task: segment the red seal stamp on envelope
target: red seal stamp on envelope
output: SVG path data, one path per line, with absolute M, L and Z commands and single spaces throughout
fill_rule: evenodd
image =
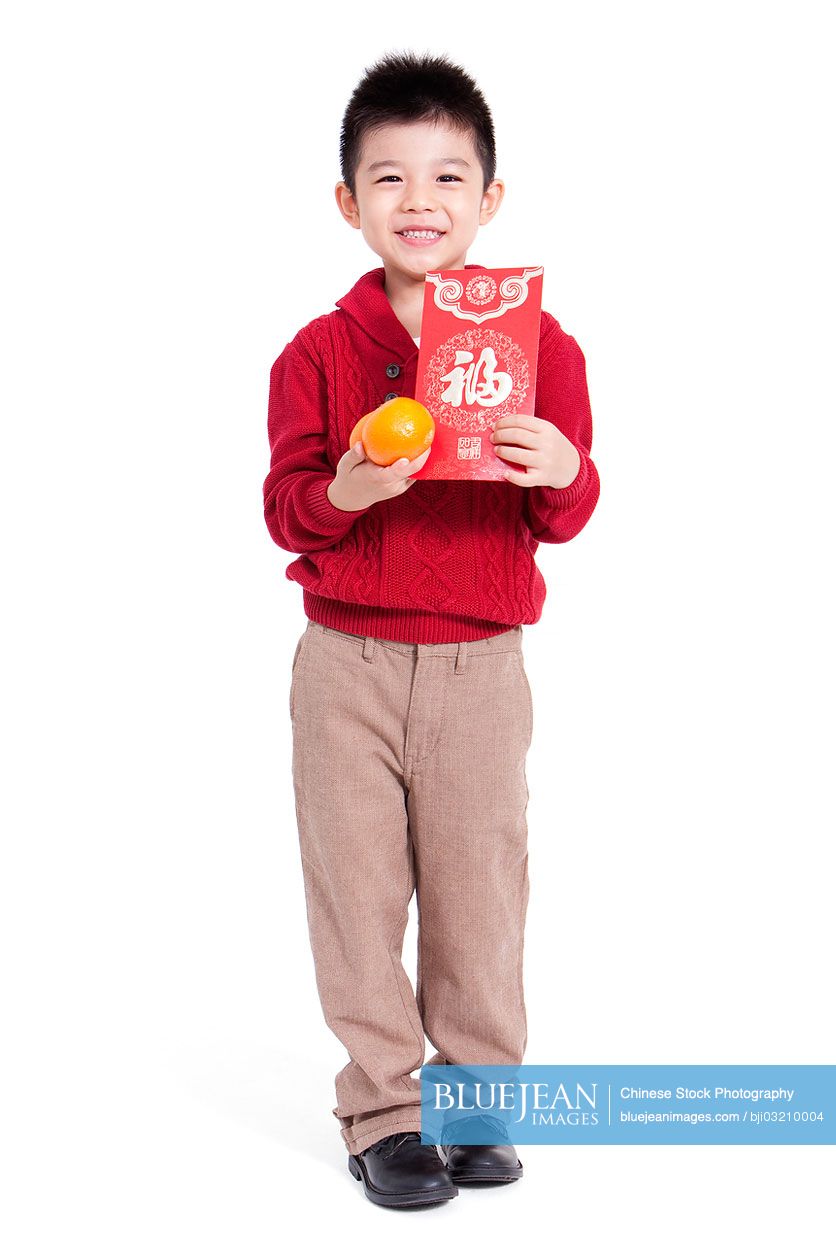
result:
M 427 273 L 415 396 L 433 414 L 436 430 L 431 453 L 423 469 L 412 477 L 416 479 L 501 479 L 504 469 L 517 465 L 495 454 L 489 435 L 492 423 L 502 416 L 518 413 L 534 413 L 537 358 L 539 343 L 543 267 L 483 270 L 473 269 Z

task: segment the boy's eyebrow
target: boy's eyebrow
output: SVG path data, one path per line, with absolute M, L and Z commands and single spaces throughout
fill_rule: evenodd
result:
M 378 169 L 387 166 L 396 166 L 402 164 L 394 159 L 386 159 L 374 162 L 366 168 L 368 173 L 373 172 Z M 445 157 L 437 159 L 439 164 L 452 164 L 471 169 L 471 164 L 462 158 L 454 157 Z

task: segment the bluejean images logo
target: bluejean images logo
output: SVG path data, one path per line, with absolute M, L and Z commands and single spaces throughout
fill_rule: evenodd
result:
M 836 1144 L 836 1067 L 829 1065 L 594 1065 L 587 1066 L 529 1065 L 426 1065 L 421 1069 L 422 1142 L 427 1144 L 660 1143 L 747 1144 Z

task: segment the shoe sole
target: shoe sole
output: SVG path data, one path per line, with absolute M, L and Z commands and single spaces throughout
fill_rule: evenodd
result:
M 523 1166 L 519 1160 L 517 1168 L 474 1168 L 470 1169 L 462 1168 L 457 1170 L 453 1169 L 447 1164 L 448 1170 L 454 1183 L 466 1184 L 472 1182 L 489 1182 L 510 1183 L 523 1178 Z
M 455 1184 L 465 1184 L 481 1182 L 512 1183 L 522 1178 L 523 1173 L 514 1171 L 490 1173 L 486 1170 L 481 1171 L 475 1170 L 469 1173 L 463 1171 L 454 1173 L 451 1169 L 451 1176 Z
M 458 1191 L 455 1185 L 437 1187 L 433 1190 L 413 1191 L 396 1194 L 380 1191 L 370 1182 L 362 1162 L 357 1156 L 348 1154 L 348 1167 L 352 1176 L 363 1183 L 365 1194 L 369 1200 L 380 1205 L 393 1207 L 410 1206 L 446 1201 L 457 1196 Z

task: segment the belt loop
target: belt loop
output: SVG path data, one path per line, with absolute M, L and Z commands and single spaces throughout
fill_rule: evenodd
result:
M 368 662 L 373 662 L 374 647 L 376 642 L 374 636 L 366 636 L 364 640 L 363 651 L 363 659 Z
M 465 668 L 467 653 L 467 641 L 459 641 L 457 647 L 457 652 L 455 668 L 455 673 L 462 673 Z

